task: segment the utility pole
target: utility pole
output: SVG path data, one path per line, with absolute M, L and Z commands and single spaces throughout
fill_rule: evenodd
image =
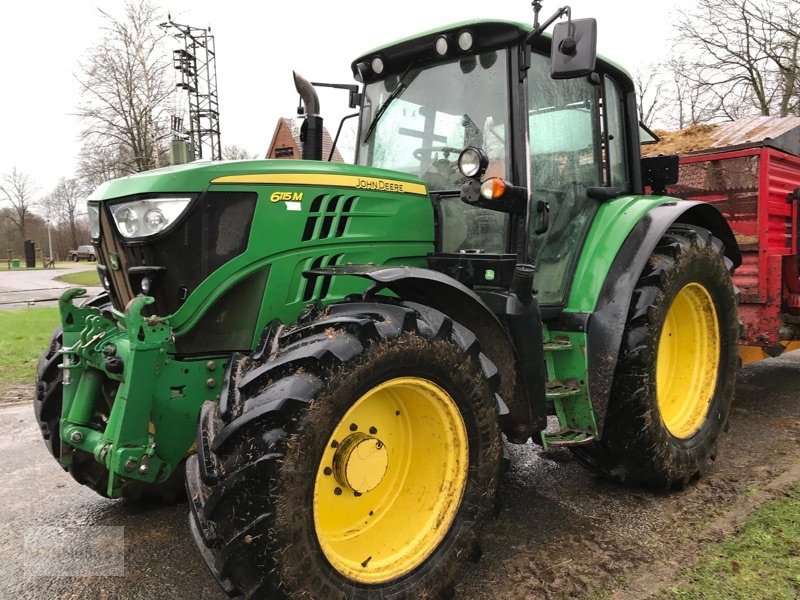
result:
M 204 29 L 176 23 L 168 16 L 168 21 L 160 25 L 165 31 L 177 30 L 172 36 L 182 42 L 183 48 L 173 51 L 173 65 L 178 73 L 178 88 L 186 91 L 189 100 L 188 117 L 189 127 L 188 132 L 195 158 L 221 160 L 221 150 L 217 88 L 215 42 L 210 28 Z M 173 120 L 173 131 L 177 124 L 182 129 L 182 117 L 176 114 Z
M 51 227 L 51 219 L 47 217 L 46 222 L 47 222 L 48 244 L 49 255 L 48 259 L 52 264 L 53 258 L 52 250 Z

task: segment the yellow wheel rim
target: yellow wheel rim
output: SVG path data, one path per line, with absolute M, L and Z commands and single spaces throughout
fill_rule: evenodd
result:
M 706 419 L 716 387 L 721 349 L 718 319 L 713 299 L 705 287 L 697 283 L 690 283 L 682 288 L 674 299 L 665 319 L 658 346 L 656 379 L 658 408 L 665 427 L 676 438 L 687 439 L 699 431 Z
M 466 484 L 469 460 L 466 428 L 457 405 L 447 392 L 429 380 L 413 377 L 403 377 L 387 381 L 371 389 L 356 401 L 336 427 L 326 446 L 315 479 L 313 511 L 317 538 L 327 560 L 339 573 L 359 583 L 378 584 L 403 576 L 421 564 L 433 553 L 450 529 L 458 511 Z

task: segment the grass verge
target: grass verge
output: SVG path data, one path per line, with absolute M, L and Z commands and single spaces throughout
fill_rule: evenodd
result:
M 756 599 L 785 600 L 795 600 L 800 597 L 800 484 L 797 484 L 784 495 L 767 503 L 749 518 L 740 532 L 728 541 L 708 547 L 696 565 L 683 572 L 679 582 L 657 596 L 658 600 L 751 600 Z
M 59 280 L 72 285 L 81 286 L 101 286 L 98 274 L 96 270 L 87 270 L 72 273 L 68 273 L 57 278 Z
M 54 307 L 0 311 L 0 331 L 4 332 L 0 338 L 0 392 L 11 385 L 28 384 L 33 385 L 35 381 L 35 371 L 39 356 L 44 350 L 55 328 L 59 322 L 58 309 Z

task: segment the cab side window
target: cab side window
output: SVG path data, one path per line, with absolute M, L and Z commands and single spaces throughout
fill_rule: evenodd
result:
M 531 159 L 534 173 L 534 187 L 557 188 L 566 182 L 577 181 L 586 186 L 600 185 L 600 161 L 597 152 L 599 148 L 596 103 L 596 87 L 586 78 L 554 80 L 546 76 L 529 79 L 529 122 Z M 548 58 L 534 53 L 532 62 L 549 62 Z M 545 72 L 549 67 L 542 65 L 536 72 Z
M 630 181 L 627 168 L 627 150 L 625 142 L 625 124 L 624 95 L 620 85 L 606 75 L 605 80 L 605 98 L 610 177 L 610 185 L 624 191 L 630 190 Z

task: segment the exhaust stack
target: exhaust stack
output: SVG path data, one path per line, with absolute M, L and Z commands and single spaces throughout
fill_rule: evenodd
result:
M 322 160 L 323 120 L 319 113 L 319 102 L 317 94 L 310 82 L 295 72 L 293 72 L 295 86 L 305 107 L 306 115 L 300 130 L 300 139 L 302 146 L 302 159 L 307 160 Z

